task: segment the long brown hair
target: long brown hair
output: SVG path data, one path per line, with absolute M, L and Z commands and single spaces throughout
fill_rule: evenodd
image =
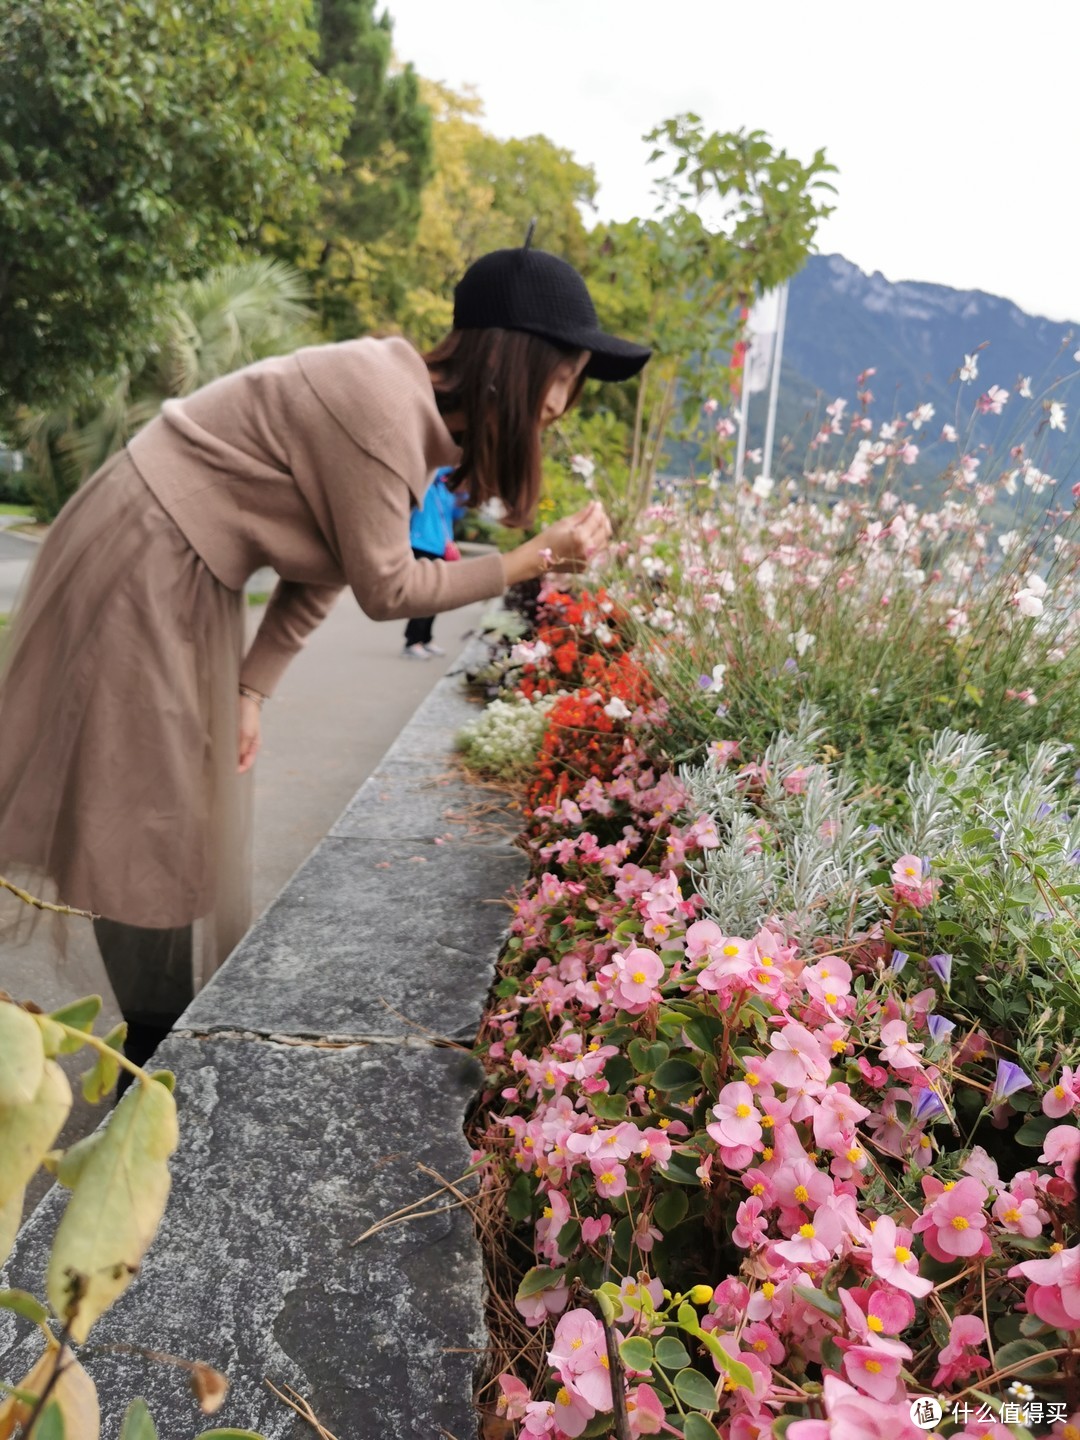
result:
M 432 376 L 438 407 L 442 415 L 460 414 L 463 422 L 462 461 L 452 481 L 454 488 L 466 488 L 473 506 L 496 497 L 506 506 L 505 524 L 521 528 L 532 522 L 540 495 L 542 468 L 540 436 L 542 404 L 558 366 L 581 352 L 560 347 L 540 337 L 525 332 L 496 328 L 453 330 L 424 357 Z M 581 379 L 570 403 L 576 402 L 583 383 Z

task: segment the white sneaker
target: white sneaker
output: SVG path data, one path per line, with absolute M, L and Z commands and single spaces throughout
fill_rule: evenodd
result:
M 423 648 L 429 656 L 439 657 L 443 657 L 447 654 L 446 650 L 433 641 L 423 644 Z
M 431 658 L 422 644 L 418 643 L 410 646 L 405 646 L 402 652 L 402 657 L 408 660 L 429 661 Z

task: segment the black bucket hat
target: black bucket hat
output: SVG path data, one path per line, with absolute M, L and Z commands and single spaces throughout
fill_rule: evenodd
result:
M 454 329 L 501 328 L 527 332 L 566 347 L 591 351 L 584 375 L 603 381 L 625 381 L 639 372 L 652 355 L 650 349 L 603 332 L 585 282 L 570 263 L 550 253 L 530 248 L 531 228 L 523 248 L 497 250 L 481 257 L 469 267 L 454 291 Z

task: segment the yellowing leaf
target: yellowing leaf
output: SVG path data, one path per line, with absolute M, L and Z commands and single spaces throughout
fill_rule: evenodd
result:
M 0 1267 L 5 1263 L 12 1249 L 21 1222 L 25 1191 L 19 1190 L 5 1203 L 0 1201 Z M 2 1440 L 2 1432 L 0 1432 L 0 1440 Z
M 71 1089 L 65 1074 L 56 1061 L 43 1059 L 37 1092 L 30 1102 L 0 1107 L 0 1156 L 4 1157 L 0 1171 L 0 1206 L 4 1205 L 12 1195 L 23 1191 L 36 1172 L 66 1121 L 72 1102 Z
M 65 1440 L 100 1440 L 100 1413 L 95 1386 L 87 1373 L 66 1347 L 61 1353 L 55 1344 L 48 1347 L 17 1388 L 23 1394 L 41 1395 L 59 1362 L 60 1374 L 50 1393 L 50 1401 L 57 1405 L 63 1422 Z M 18 1427 L 24 1427 L 32 1409 L 21 1397 L 11 1396 L 0 1407 L 0 1440 L 11 1440 Z M 40 1421 L 30 1433 L 30 1440 L 40 1434 Z
M 40 1086 L 45 1057 L 41 1032 L 33 1017 L 26 1011 L 10 1002 L 0 1002 L 0 1107 L 12 1106 L 31 1101 Z
M 99 1142 L 87 1156 L 55 1238 L 47 1276 L 47 1295 L 56 1314 L 70 1324 L 70 1334 L 77 1344 L 84 1342 L 93 1323 L 131 1283 L 155 1234 L 165 1207 L 171 1182 L 167 1162 L 178 1141 L 175 1101 L 168 1087 L 155 1081 L 133 1083 L 116 1107 Z

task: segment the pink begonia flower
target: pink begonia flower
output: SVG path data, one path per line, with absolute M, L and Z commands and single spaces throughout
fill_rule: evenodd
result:
M 923 1233 L 927 1251 L 937 1260 L 947 1264 L 957 1258 L 969 1258 L 976 1255 L 989 1255 L 992 1249 L 989 1237 L 986 1233 L 987 1219 L 984 1209 L 988 1198 L 986 1187 L 978 1180 L 969 1176 L 942 1190 L 927 1206 L 912 1227 L 913 1233 Z
M 907 1039 L 907 1024 L 901 1020 L 892 1020 L 882 1027 L 880 1039 L 882 1045 L 880 1056 L 882 1061 L 896 1071 L 922 1068 L 921 1057 L 915 1052 L 921 1052 L 925 1047 L 920 1043 L 912 1043 Z
M 626 1400 L 626 1408 L 630 1431 L 632 1436 L 659 1434 L 666 1427 L 666 1413 L 662 1403 L 654 1390 L 648 1384 L 640 1384 L 629 1391 Z
M 918 1298 L 924 1297 L 934 1289 L 933 1282 L 918 1275 L 918 1260 L 911 1250 L 911 1231 L 897 1227 L 891 1216 L 880 1216 L 875 1223 L 870 1239 L 871 1269 L 878 1278 Z
M 812 996 L 830 1005 L 836 1004 L 839 998 L 850 993 L 852 977 L 851 967 L 837 956 L 825 956 L 813 965 L 804 968 L 801 978 Z
M 566 1312 L 560 1319 L 556 1327 L 552 1347 L 548 1355 L 548 1362 L 564 1377 L 577 1375 L 581 1370 L 591 1368 L 599 1363 L 599 1357 L 606 1354 L 606 1342 L 603 1327 L 598 1319 L 587 1310 L 576 1308 Z
M 1050 1217 L 1033 1196 L 1022 1197 L 1006 1189 L 999 1194 L 992 1211 L 994 1219 L 1009 1233 L 1023 1235 L 1031 1238 L 1040 1234 Z
M 639 1137 L 636 1147 L 636 1153 L 663 1170 L 670 1163 L 673 1147 L 669 1132 L 655 1127 L 648 1127 L 638 1132 Z
M 550 1402 L 542 1401 L 528 1403 L 523 1423 L 522 1434 L 532 1437 L 538 1437 L 552 1435 L 555 1424 L 555 1406 Z
M 1058 1177 L 1071 1183 L 1080 1155 L 1080 1127 L 1067 1125 L 1053 1127 L 1044 1139 L 1042 1152 L 1039 1157 L 1040 1163 L 1056 1165 Z
M 511 1375 L 502 1374 L 498 1381 L 502 1393 L 497 1401 L 497 1413 L 511 1421 L 521 1420 L 525 1414 L 532 1393 L 523 1382 Z
M 870 1115 L 871 1111 L 854 1100 L 846 1083 L 838 1083 L 829 1087 L 813 1117 L 813 1130 L 815 1142 L 819 1148 L 839 1152 L 849 1149 L 853 1141 L 857 1124 Z
M 554 1190 L 549 1192 L 542 1216 L 536 1223 L 535 1231 L 537 1253 L 554 1265 L 563 1264 L 569 1257 L 559 1253 L 557 1242 L 558 1235 L 569 1221 L 571 1212 L 567 1199 L 561 1192 Z
M 595 1180 L 597 1193 L 603 1198 L 612 1199 L 623 1195 L 627 1188 L 626 1168 L 618 1162 L 597 1158 L 590 1162 Z
M 570 1384 L 563 1384 L 557 1392 L 554 1404 L 554 1424 L 558 1433 L 573 1438 L 581 1435 L 596 1412 L 595 1407 L 591 1406 Z
M 863 1344 L 898 1356 L 902 1359 L 910 1359 L 912 1353 L 908 1346 L 897 1338 L 914 1320 L 915 1310 L 914 1303 L 907 1294 L 878 1289 L 872 1291 L 840 1289 L 839 1294 L 848 1330 Z
M 1028 1310 L 1049 1325 L 1068 1331 L 1080 1329 L 1080 1244 L 1046 1258 L 1023 1262 L 1012 1267 L 1008 1273 L 1011 1278 L 1020 1275 L 1033 1282 L 1026 1293 L 1025 1300 Z
M 997 1189 L 1000 1183 L 997 1162 L 991 1158 L 982 1146 L 975 1146 L 961 1167 L 962 1172 L 967 1175 L 971 1175 L 978 1179 L 989 1188 Z
M 918 856 L 908 854 L 900 856 L 892 867 L 891 877 L 895 899 L 916 909 L 921 909 L 930 904 L 936 894 L 937 882 L 926 874 L 923 862 Z
M 610 1214 L 606 1214 L 599 1218 L 590 1217 L 582 1221 L 582 1238 L 585 1245 L 590 1245 L 608 1233 L 612 1226 L 612 1218 Z
M 768 1062 L 770 1078 L 786 1086 L 798 1086 L 809 1078 L 824 1082 L 829 1079 L 831 1068 L 830 1058 L 824 1054 L 818 1038 L 799 1022 L 791 1021 L 769 1038 L 773 1053 Z
M 781 1364 L 785 1357 L 786 1351 L 775 1331 L 767 1324 L 757 1320 L 747 1325 L 742 1334 L 742 1344 L 774 1366 Z
M 949 1343 L 938 1353 L 938 1369 L 931 1383 L 935 1389 L 943 1386 L 951 1388 L 959 1382 L 966 1382 L 982 1371 L 991 1368 L 988 1357 L 969 1353 L 971 1349 L 983 1345 L 986 1340 L 986 1329 L 982 1318 L 970 1315 L 958 1315 L 951 1322 Z
M 1070 1114 L 1080 1103 L 1080 1071 L 1074 1071 L 1068 1066 L 1064 1066 L 1060 1080 L 1043 1096 L 1042 1107 L 1043 1113 L 1052 1118 L 1060 1119 Z
M 611 980 L 612 998 L 623 1008 L 633 1011 L 640 1011 L 659 997 L 658 987 L 664 976 L 664 962 L 653 952 L 636 946 L 623 953 L 616 953 L 611 964 L 602 968 L 600 974 Z
M 880 1401 L 889 1402 L 895 1398 L 901 1366 L 900 1358 L 883 1350 L 869 1346 L 853 1345 L 844 1350 L 843 1371 L 847 1378 L 862 1391 Z
M 823 1380 L 824 1401 L 827 1420 L 797 1420 L 786 1430 L 786 1440 L 925 1440 L 926 1432 L 912 1424 L 907 1401 L 897 1405 L 888 1405 L 860 1392 L 828 1371 Z
M 545 1323 L 549 1316 L 559 1314 L 565 1309 L 569 1296 L 568 1290 L 565 1280 L 560 1280 L 556 1286 L 523 1299 L 515 1299 L 515 1306 L 528 1325 L 535 1327 Z
M 719 740 L 711 742 L 707 748 L 707 753 L 718 766 L 725 766 L 740 757 L 740 741 Z
M 715 1119 L 706 1126 L 709 1136 L 722 1146 L 735 1147 L 748 1146 L 752 1149 L 759 1147 L 762 1135 L 761 1117 L 754 1104 L 754 1092 L 747 1083 L 739 1081 L 728 1084 L 720 1091 L 717 1104 L 713 1108 L 712 1113 Z
M 806 1158 L 801 1158 L 792 1162 L 784 1164 L 774 1177 L 775 1192 L 779 1203 L 786 1208 L 805 1207 L 814 1211 L 834 1193 L 833 1181 Z
M 826 1263 L 831 1257 L 832 1249 L 818 1234 L 817 1228 L 812 1222 L 802 1223 L 790 1238 L 772 1245 L 771 1252 L 791 1264 L 802 1266 L 812 1266 Z
M 732 1232 L 732 1240 L 739 1247 L 745 1249 L 755 1249 L 766 1241 L 768 1232 L 767 1222 L 763 1217 L 764 1204 L 757 1195 L 751 1195 L 748 1199 L 739 1204 L 736 1214 L 736 1224 Z

